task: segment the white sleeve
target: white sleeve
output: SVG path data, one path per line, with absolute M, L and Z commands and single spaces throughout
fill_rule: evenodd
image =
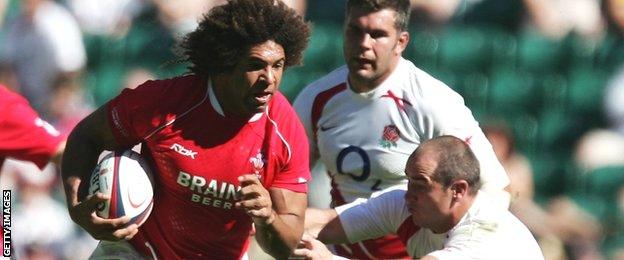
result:
M 313 91 L 311 91 L 310 86 L 306 86 L 299 94 L 295 100 L 293 106 L 306 132 L 308 140 L 311 158 L 318 158 L 318 154 L 319 154 L 317 145 L 316 138 L 313 132 L 312 119 L 312 108 L 314 100 Z M 310 161 L 311 165 L 315 162 L 311 162 Z
M 493 231 L 489 231 L 480 227 L 479 228 L 477 222 L 472 225 L 463 226 L 458 228 L 452 233 L 442 249 L 429 253 L 428 255 L 433 256 L 439 259 L 449 260 L 480 259 L 496 259 L 487 254 L 493 249 L 486 246 L 495 244 L 490 241 L 493 237 Z
M 497 199 L 486 194 L 479 192 L 470 209 L 463 217 L 458 224 L 447 233 L 447 238 L 442 249 L 433 252 L 429 254 L 440 259 L 501 259 L 501 256 L 507 255 L 506 259 L 513 258 L 512 254 L 516 254 L 511 248 L 521 245 L 517 241 L 522 241 L 523 237 L 521 233 L 514 231 L 510 231 L 505 222 L 506 216 L 512 215 L 505 209 L 501 209 L 492 203 L 492 199 Z M 509 245 L 510 241 L 515 241 L 513 245 Z M 501 253 L 501 251 L 509 251 Z M 506 236 L 505 234 L 513 236 Z
M 426 134 L 428 138 L 445 135 L 450 135 L 455 136 L 467 142 L 479 161 L 481 170 L 482 190 L 492 193 L 496 192 L 497 196 L 509 183 L 509 178 L 496 156 L 491 145 L 480 128 L 478 123 L 474 118 L 469 108 L 465 106 L 463 98 L 446 86 L 439 82 L 440 85 L 429 89 L 429 93 L 424 93 L 426 102 L 424 109 L 429 116 L 432 125 L 429 129 L 430 133 Z M 508 195 L 506 199 L 508 205 Z
M 359 199 L 351 203 L 344 205 L 335 208 L 341 221 L 344 230 L 349 242 L 353 243 L 364 240 L 380 237 L 389 234 L 394 234 L 404 220 L 403 211 L 405 204 L 404 198 L 405 190 L 401 189 L 395 189 L 384 193 L 376 197 L 368 199 Z

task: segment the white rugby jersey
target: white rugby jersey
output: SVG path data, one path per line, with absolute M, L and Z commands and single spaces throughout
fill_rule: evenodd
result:
M 374 192 L 396 185 L 405 185 L 407 181 L 404 170 L 407 159 L 420 143 L 431 138 L 444 135 L 452 135 L 468 142 L 480 162 L 482 173 L 483 189 L 499 192 L 508 185 L 509 180 L 503 168 L 498 161 L 490 145 L 470 111 L 464 104 L 463 98 L 447 86 L 416 67 L 409 61 L 402 58 L 395 70 L 379 87 L 367 93 L 354 93 L 347 83 L 348 68 L 343 66 L 308 86 L 297 97 L 294 106 L 307 132 L 312 153 L 318 154 L 332 177 L 333 199 L 335 205 L 351 202 L 358 198 L 369 198 Z M 504 203 L 508 204 L 508 197 L 502 195 Z
M 442 234 L 435 234 L 428 229 L 419 227 L 414 224 L 404 199 L 405 189 L 395 189 L 368 200 L 360 200 L 335 208 L 338 213 L 343 227 L 349 241 L 353 242 L 377 237 L 390 233 L 397 234 L 406 246 L 409 254 L 415 258 L 420 258 L 426 255 L 431 255 L 441 259 L 497 259 L 540 260 L 544 258 L 536 241 L 528 229 L 514 216 L 507 210 L 499 207 L 492 203 L 492 197 L 486 193 L 479 192 L 473 204 L 457 225 L 447 232 Z

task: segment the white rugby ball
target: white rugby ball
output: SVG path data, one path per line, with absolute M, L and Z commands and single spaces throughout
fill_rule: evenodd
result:
M 110 219 L 127 216 L 131 219 L 127 225 L 133 224 L 142 225 L 148 217 L 153 207 L 153 191 L 152 174 L 149 165 L 140 154 L 132 150 L 112 152 L 107 155 L 98 163 L 91 176 L 89 190 L 89 195 L 99 192 L 110 197 L 110 199 L 99 204 L 96 211 L 97 215 L 103 218 Z

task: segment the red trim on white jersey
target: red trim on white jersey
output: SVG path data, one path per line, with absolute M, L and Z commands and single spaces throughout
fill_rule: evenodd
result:
M 387 94 L 381 96 L 380 98 L 389 98 L 393 99 L 393 100 L 397 106 L 401 111 L 406 112 L 406 105 L 411 106 L 412 106 L 411 102 L 394 94 L 390 89 L 389 91 L 388 89 Z
M 340 192 L 340 189 L 338 189 L 338 186 L 334 179 L 332 174 L 328 172 L 328 174 L 331 179 L 331 189 L 330 193 L 332 198 L 331 206 L 334 207 L 340 206 L 346 204 L 346 201 Z
M 324 107 L 331 98 L 342 91 L 346 90 L 347 86 L 346 83 L 342 83 L 318 94 L 314 100 L 311 112 L 311 119 L 314 136 L 317 132 L 317 126 L 318 122 L 322 115 L 323 109 Z
M 403 244 L 407 246 L 408 240 L 417 232 L 421 229 L 421 227 L 416 225 L 412 219 L 413 218 L 409 217 L 405 219 L 405 220 L 400 226 L 397 231 L 397 235 L 403 243 Z

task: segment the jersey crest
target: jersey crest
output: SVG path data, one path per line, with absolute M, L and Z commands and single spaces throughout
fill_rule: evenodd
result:
M 400 134 L 398 127 L 395 125 L 387 125 L 386 127 L 385 125 L 382 135 L 382 137 L 379 142 L 380 145 L 385 148 L 397 147 L 397 143 L 395 143 L 399 140 Z
M 261 173 L 263 171 L 264 165 L 264 160 L 263 156 L 261 152 L 257 152 L 259 153 L 254 157 L 251 157 L 249 161 L 250 161 L 254 170 L 254 172 L 259 178 L 262 176 Z

